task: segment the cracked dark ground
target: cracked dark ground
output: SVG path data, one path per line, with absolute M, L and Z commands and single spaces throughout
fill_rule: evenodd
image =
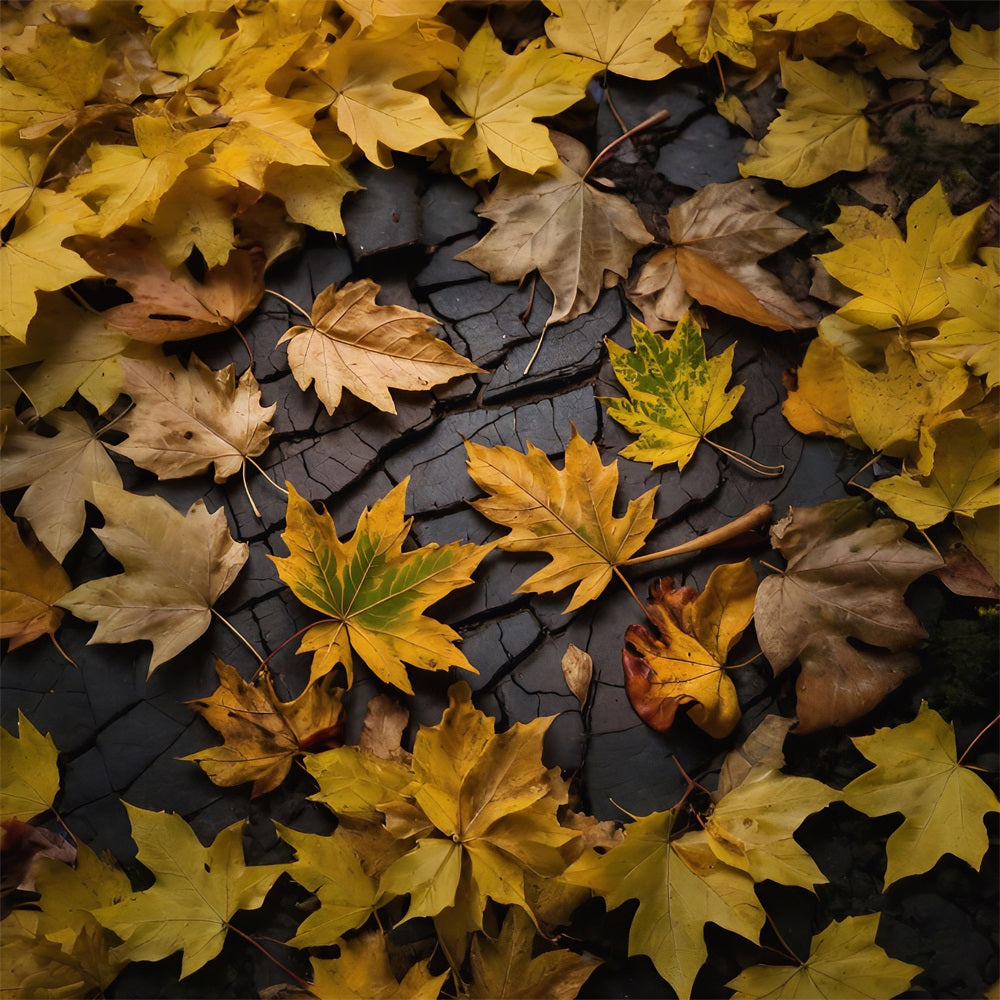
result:
M 383 285 L 379 300 L 421 309 L 442 321 L 442 335 L 487 373 L 462 379 L 433 394 L 397 393 L 398 415 L 385 415 L 348 397 L 331 418 L 312 393 L 299 390 L 276 343 L 295 317 L 270 295 L 243 326 L 266 404 L 277 403 L 272 441 L 260 462 L 276 481 L 290 480 L 306 498 L 327 504 L 342 535 L 351 532 L 359 512 L 408 475 L 414 543 L 493 539 L 501 532 L 466 505 L 479 494 L 465 471 L 464 439 L 523 448 L 529 441 L 558 460 L 574 426 L 610 461 L 631 438 L 606 416 L 595 397 L 620 394 L 601 340 L 631 344 L 621 290 L 607 290 L 589 315 L 551 329 L 529 376 L 521 376 L 551 303 L 546 290 L 492 285 L 476 267 L 452 259 L 484 230 L 473 210 L 478 196 L 456 179 L 431 174 L 422 161 L 399 155 L 394 170 L 359 169 L 366 190 L 348 199 L 345 240 L 314 234 L 301 254 L 270 272 L 267 285 L 307 308 L 329 283 L 368 276 Z M 249 815 L 248 854 L 251 863 L 283 858 L 269 819 L 304 829 L 329 830 L 326 811 L 306 800 L 311 780 L 297 768 L 282 788 L 251 803 L 248 785 L 227 790 L 213 785 L 196 764 L 177 759 L 218 742 L 215 732 L 182 703 L 215 690 L 214 655 L 250 674 L 255 665 L 240 642 L 217 620 L 199 641 L 147 680 L 148 644 L 85 646 L 92 626 L 68 617 L 59 636 L 79 670 L 41 641 L 5 657 L 2 722 L 13 729 L 20 708 L 62 751 L 61 814 L 76 836 L 115 855 L 138 884 L 150 878 L 137 863 L 122 799 L 144 808 L 177 811 L 205 841 L 223 827 Z M 547 746 L 548 761 L 578 775 L 579 807 L 607 820 L 669 808 L 686 788 L 671 754 L 693 775 L 708 771 L 770 711 L 790 709 L 787 681 L 777 685 L 760 659 L 735 674 L 745 719 L 722 748 L 683 719 L 667 737 L 645 728 L 627 702 L 621 668 L 622 633 L 639 617 L 628 592 L 618 586 L 574 615 L 562 615 L 568 596 L 512 595 L 517 585 L 546 560 L 495 552 L 480 566 L 475 583 L 435 605 L 434 616 L 455 626 L 479 675 L 470 678 L 477 705 L 504 726 L 558 712 Z M 761 890 L 797 952 L 806 953 L 811 933 L 848 914 L 884 911 L 880 941 L 894 956 L 925 967 L 909 997 L 979 996 L 996 978 L 996 826 L 981 874 L 947 856 L 927 878 L 907 879 L 881 894 L 884 839 L 898 819 L 871 820 L 836 805 L 809 820 L 800 836 L 832 883 L 811 894 L 766 883 Z M 801 360 L 805 337 L 772 333 L 709 311 L 706 339 L 710 356 L 736 342 L 734 381 L 746 387 L 732 423 L 715 433 L 719 443 L 786 470 L 776 480 L 750 476 L 703 445 L 682 475 L 620 459 L 619 506 L 657 484 L 655 549 L 684 541 L 770 500 L 780 517 L 789 505 L 812 505 L 849 494 L 848 481 L 868 458 L 834 441 L 802 438 L 781 417 L 782 371 Z M 238 478 L 216 487 L 207 476 L 165 483 L 121 460 L 126 489 L 160 494 L 181 510 L 203 497 L 211 511 L 224 506 L 233 536 L 250 543 L 250 561 L 217 609 L 259 649 L 271 651 L 314 617 L 280 582 L 268 554 L 281 555 L 285 499 L 253 471 L 248 480 L 263 517 L 255 517 Z M 704 117 L 697 88 L 679 73 L 663 84 L 623 87 L 616 100 L 629 125 L 665 105 L 673 115 L 663 130 L 620 150 L 609 171 L 641 178 L 650 203 L 642 206 L 649 225 L 669 207 L 657 200 L 735 178 L 742 142 L 719 117 Z M 107 996 L 252 996 L 284 975 L 232 934 L 221 957 L 178 985 L 179 957 L 128 966 Z M 606 962 L 584 987 L 583 996 L 672 996 L 645 957 L 625 958 L 631 904 L 607 915 L 596 901 L 583 909 L 570 933 L 583 938 Z M 790 767 L 840 785 L 862 769 L 844 733 L 790 740 Z M 907 720 L 940 680 L 946 646 L 930 644 L 922 672 L 850 733 Z M 751 944 L 710 925 L 709 962 L 696 981 L 695 996 L 727 996 L 724 983 L 757 954 Z M 283 877 L 260 912 L 238 914 L 238 926 L 280 939 L 292 935 L 307 894 Z M 684 558 L 631 575 L 637 591 L 661 574 L 700 587 L 718 562 L 775 556 L 759 544 Z M 439 722 L 450 677 L 412 671 L 411 727 Z M 592 653 L 595 685 L 583 714 L 561 677 L 560 660 L 570 641 Z M 117 566 L 89 530 L 65 563 L 75 583 L 114 573 Z M 308 679 L 308 663 L 291 644 L 272 660 L 279 695 L 293 697 Z M 248 362 L 239 338 L 223 335 L 184 345 L 213 367 Z M 909 595 L 930 629 L 954 616 L 940 586 L 925 582 Z M 380 688 L 363 670 L 349 697 L 348 740 L 357 740 L 366 701 Z M 966 745 L 988 718 L 980 705 L 955 718 L 959 747 Z M 598 149 L 618 133 L 602 109 L 593 139 Z M 298 952 L 272 945 L 279 958 L 301 973 L 307 968 Z M 996 756 L 986 747 L 976 763 L 996 770 Z M 745 638 L 734 659 L 748 659 L 757 650 Z

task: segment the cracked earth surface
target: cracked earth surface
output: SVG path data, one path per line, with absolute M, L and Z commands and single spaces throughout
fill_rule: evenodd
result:
M 558 460 L 574 427 L 610 462 L 631 438 L 605 415 L 596 397 L 620 395 L 602 338 L 631 346 L 621 290 L 606 291 L 590 314 L 551 329 L 529 376 L 521 375 L 551 305 L 546 289 L 492 285 L 478 269 L 452 258 L 477 239 L 476 195 L 455 179 L 430 175 L 422 162 L 401 156 L 393 170 L 360 169 L 361 191 L 345 205 L 346 240 L 313 234 L 301 255 L 269 272 L 268 286 L 308 309 L 320 289 L 348 278 L 371 277 L 383 286 L 378 300 L 418 308 L 440 320 L 444 337 L 486 371 L 431 393 L 396 393 L 397 415 L 382 414 L 348 396 L 331 418 L 312 393 L 300 391 L 276 342 L 297 317 L 271 295 L 243 326 L 265 405 L 277 403 L 272 441 L 260 462 L 272 478 L 329 507 L 341 535 L 351 532 L 360 512 L 408 475 L 414 543 L 490 540 L 503 533 L 466 505 L 479 494 L 465 471 L 464 439 L 525 449 L 528 441 Z M 47 644 L 37 643 L 6 656 L 3 677 L 3 722 L 12 728 L 19 708 L 55 739 L 63 760 L 61 815 L 77 836 L 116 855 L 133 877 L 142 879 L 122 802 L 181 813 L 203 839 L 249 814 L 249 859 L 258 863 L 283 856 L 268 819 L 321 832 L 332 825 L 323 808 L 306 800 L 310 780 L 297 768 L 282 788 L 250 803 L 248 786 L 220 789 L 183 756 L 218 742 L 215 732 L 183 703 L 216 689 L 215 655 L 250 674 L 255 664 L 240 641 L 217 619 L 199 641 L 147 679 L 148 644 L 86 646 L 93 627 L 68 616 L 59 637 L 80 668 L 69 665 Z M 435 605 L 434 616 L 456 627 L 478 675 L 469 679 L 478 706 L 498 719 L 498 727 L 557 713 L 547 744 L 548 762 L 579 775 L 579 807 L 607 820 L 668 808 L 685 788 L 671 754 L 693 775 L 717 766 L 725 750 L 683 719 L 667 737 L 644 727 L 628 704 L 621 669 L 622 635 L 640 617 L 630 595 L 618 586 L 573 615 L 562 614 L 568 596 L 515 595 L 515 588 L 546 560 L 494 551 L 477 571 L 474 583 Z M 845 484 L 866 459 L 836 441 L 803 439 L 781 417 L 782 372 L 801 358 L 803 338 L 776 334 L 712 313 L 705 334 L 710 356 L 736 342 L 734 381 L 746 387 L 733 421 L 713 435 L 719 443 L 786 470 L 776 479 L 753 477 L 703 445 L 681 475 L 620 459 L 619 505 L 657 485 L 655 549 L 685 541 L 770 500 L 780 517 L 789 504 L 812 505 L 846 495 Z M 997 978 L 995 949 L 995 848 L 979 876 L 960 863 L 942 863 L 938 889 L 881 896 L 881 840 L 894 824 L 834 807 L 810 821 L 802 835 L 833 885 L 822 888 L 825 914 L 886 911 L 897 955 L 929 967 L 935 991 L 910 996 L 971 996 Z M 237 477 L 219 487 L 207 476 L 164 483 L 120 460 L 127 490 L 160 494 L 182 510 L 201 497 L 212 511 L 223 506 L 234 537 L 250 543 L 250 561 L 216 608 L 259 650 L 269 652 L 315 617 L 281 583 L 267 554 L 283 555 L 284 498 L 252 469 L 247 476 L 262 517 L 256 517 Z M 696 90 L 673 82 L 625 89 L 616 100 L 630 125 L 664 104 L 681 124 L 653 160 L 658 184 L 679 189 L 735 179 L 740 144 L 720 118 L 700 117 Z M 221 959 L 177 986 L 177 957 L 128 967 L 108 996 L 250 996 L 283 974 L 231 935 Z M 581 918 L 591 939 L 621 953 L 594 975 L 581 996 L 670 996 L 646 959 L 623 958 L 631 905 L 607 915 L 596 902 Z M 700 588 L 716 563 L 767 554 L 760 544 L 681 558 L 630 575 L 638 593 L 661 574 Z M 745 716 L 731 743 L 740 743 L 783 694 L 760 660 L 734 674 Z M 749 960 L 749 944 L 712 926 L 709 931 L 710 964 L 698 979 L 696 996 L 724 995 L 723 984 Z M 262 911 L 237 918 L 244 931 L 291 937 L 306 893 L 283 879 Z M 438 723 L 452 677 L 412 671 L 411 726 Z M 559 661 L 571 641 L 594 656 L 594 685 L 583 712 L 564 684 Z M 118 568 L 89 530 L 65 563 L 76 583 L 114 573 Z M 308 657 L 295 655 L 293 642 L 272 660 L 278 693 L 286 699 L 299 693 L 308 677 Z M 235 335 L 184 344 L 213 367 L 248 364 L 245 348 Z M 366 702 L 380 688 L 362 670 L 348 698 L 348 740 L 357 740 Z M 798 906 L 815 917 L 817 901 L 771 888 L 775 912 Z M 920 699 L 910 690 L 896 699 L 904 716 Z M 596 147 L 616 134 L 601 113 Z M 793 948 L 808 952 L 809 915 Z M 799 763 L 829 743 L 802 744 Z M 734 659 L 748 659 L 757 649 L 745 639 Z M 636 154 L 623 147 L 617 169 L 627 169 Z M 292 949 L 281 960 L 302 964 Z

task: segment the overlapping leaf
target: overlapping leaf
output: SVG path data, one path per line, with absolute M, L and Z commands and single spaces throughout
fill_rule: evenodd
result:
M 0 778 L 0 820 L 16 818 L 26 822 L 49 809 L 52 805 L 59 790 L 58 751 L 50 735 L 41 734 L 19 709 L 18 714 L 18 735 L 13 735 L 0 729 L 0 740 L 4 764 Z
M 475 508 L 491 520 L 512 530 L 497 545 L 509 551 L 536 551 L 551 555 L 551 562 L 519 586 L 518 592 L 553 593 L 576 584 L 576 589 L 566 611 L 570 612 L 599 597 L 610 581 L 614 570 L 640 549 L 655 523 L 652 513 L 655 489 L 630 502 L 624 516 L 615 518 L 613 510 L 618 481 L 617 465 L 603 466 L 596 445 L 586 443 L 574 429 L 566 450 L 564 470 L 556 469 L 542 451 L 529 444 L 527 455 L 505 446 L 489 448 L 467 441 L 469 475 L 490 496 L 473 502 Z

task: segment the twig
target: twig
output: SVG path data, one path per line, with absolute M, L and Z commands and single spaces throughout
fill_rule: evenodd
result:
M 738 464 L 759 475 L 769 478 L 776 478 L 782 475 L 785 469 L 785 465 L 771 466 L 759 462 L 741 453 L 717 443 L 706 437 L 701 439 Z

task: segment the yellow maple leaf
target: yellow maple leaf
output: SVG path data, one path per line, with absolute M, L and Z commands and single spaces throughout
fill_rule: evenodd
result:
M 868 102 L 862 77 L 852 71 L 835 73 L 808 59 L 792 60 L 783 55 L 780 60 L 782 85 L 788 93 L 785 104 L 753 156 L 739 165 L 741 176 L 758 176 L 776 179 L 791 187 L 803 187 L 814 183 L 840 170 L 860 171 L 866 168 L 887 151 L 870 138 L 868 124 L 862 112 Z
M 788 394 L 782 405 L 782 413 L 794 428 L 804 434 L 818 433 L 840 438 L 853 447 L 860 448 L 864 444 L 852 420 L 842 354 L 825 337 L 819 337 L 810 342 L 802 363 L 788 381 Z
M 832 19 L 846 16 L 855 22 L 854 31 L 860 35 L 863 25 L 907 48 L 916 49 L 920 43 L 920 37 L 913 24 L 919 17 L 908 3 L 891 0 L 872 4 L 869 0 L 837 0 L 836 4 L 825 0 L 758 0 L 752 13 L 759 17 L 775 17 L 774 30 L 801 32 L 824 25 Z
M 729 420 L 743 392 L 742 386 L 725 389 L 732 375 L 733 344 L 717 357 L 707 359 L 700 328 L 688 313 L 678 323 L 669 339 L 661 337 L 633 319 L 631 330 L 636 349 L 631 352 L 610 340 L 606 340 L 612 366 L 619 381 L 629 394 L 627 399 L 601 397 L 609 416 L 640 437 L 621 451 L 623 457 L 651 463 L 653 469 L 675 462 L 682 471 L 705 435 Z
M 19 819 L 26 822 L 51 808 L 59 789 L 58 751 L 50 735 L 40 733 L 19 709 L 17 735 L 13 735 L 6 730 L 0 730 L 0 747 L 5 765 L 0 774 L 0 820 Z
M 754 50 L 757 43 L 755 25 L 769 26 L 760 20 L 751 12 L 756 0 L 701 0 L 701 2 L 687 5 L 682 23 L 673 31 L 677 43 L 690 57 L 703 63 L 709 61 L 716 53 L 726 56 L 739 66 L 756 67 L 757 56 Z
M 982 125 L 1000 124 L 1000 58 L 997 53 L 1000 42 L 1000 30 L 990 30 L 975 24 L 965 31 L 952 24 L 951 28 L 951 46 L 954 53 L 961 61 L 960 65 L 942 72 L 939 77 L 947 89 L 974 102 L 973 106 L 962 117 L 962 121 Z
M 493 177 L 504 164 L 528 175 L 557 165 L 560 157 L 550 138 L 548 128 L 532 119 L 558 114 L 583 97 L 586 84 L 599 67 L 592 61 L 551 48 L 545 39 L 534 39 L 515 55 L 507 55 L 487 20 L 471 39 L 458 66 L 455 85 L 448 93 L 464 114 L 452 123 L 461 138 L 452 144 L 451 170 L 469 183 Z
M 590 59 L 607 69 L 622 76 L 645 80 L 657 80 L 667 75 L 680 65 L 675 59 L 656 47 L 682 20 L 689 0 L 558 0 L 547 5 L 557 13 L 546 20 L 545 31 L 552 43 L 563 51 Z
M 271 556 L 280 576 L 302 602 L 327 616 L 306 632 L 299 651 L 318 651 L 313 660 L 311 682 L 342 663 L 348 675 L 348 687 L 353 677 L 352 649 L 380 678 L 412 694 L 404 663 L 430 670 L 445 670 L 453 666 L 477 672 L 453 642 L 460 637 L 455 631 L 423 614 L 426 608 L 455 589 L 470 584 L 472 572 L 491 547 L 459 543 L 444 545 L 431 544 L 404 552 L 401 547 L 412 522 L 403 518 L 408 477 L 360 515 L 354 535 L 346 542 L 339 541 L 332 517 L 326 512 L 320 514 L 289 485 L 287 527 L 282 537 L 291 555 L 281 558 Z
M 490 495 L 471 504 L 493 522 L 512 529 L 497 544 L 507 551 L 539 551 L 551 556 L 551 562 L 520 585 L 516 592 L 548 593 L 576 585 L 567 613 L 600 596 L 617 568 L 640 548 L 656 522 L 652 515 L 655 488 L 631 501 L 623 517 L 612 516 L 619 475 L 616 462 L 604 467 L 596 445 L 587 443 L 574 429 L 566 449 L 564 470 L 556 469 L 542 451 L 529 444 L 527 455 L 505 446 L 489 448 L 466 441 L 469 475 Z
M 873 913 L 832 922 L 812 939 L 809 958 L 797 966 L 781 965 L 759 965 L 746 969 L 726 985 L 735 990 L 732 1000 L 791 1000 L 808 997 L 836 997 L 840 1000 L 866 1000 L 873 996 L 896 996 L 906 991 L 915 976 L 924 971 L 921 967 L 891 958 L 875 941 L 881 914 Z

